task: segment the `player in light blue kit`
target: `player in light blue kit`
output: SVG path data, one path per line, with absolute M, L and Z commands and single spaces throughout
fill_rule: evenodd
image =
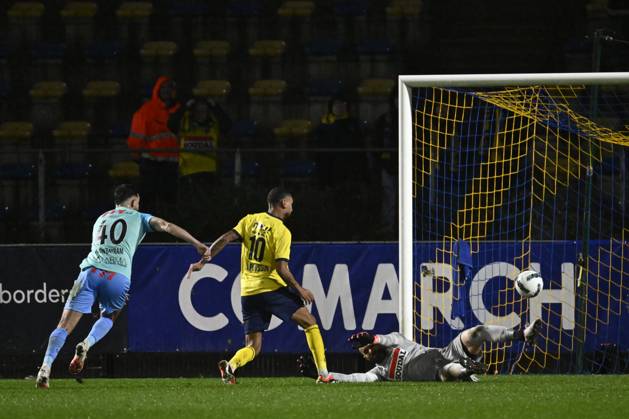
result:
M 36 387 L 48 389 L 51 367 L 65 341 L 83 315 L 90 313 L 94 301 L 99 301 L 101 316 L 94 324 L 88 336 L 76 346 L 75 355 L 70 364 L 69 371 L 76 375 L 83 369 L 89 349 L 107 334 L 126 303 L 130 282 L 133 254 L 147 232 L 164 232 L 192 244 L 201 256 L 209 256 L 209 249 L 182 228 L 157 217 L 139 212 L 140 196 L 132 185 L 123 184 L 117 187 L 114 192 L 115 209 L 102 214 L 96 221 L 93 227 L 91 251 L 80 265 L 81 271 L 68 297 L 60 320 L 56 329 L 51 333 L 44 359 L 37 376 Z

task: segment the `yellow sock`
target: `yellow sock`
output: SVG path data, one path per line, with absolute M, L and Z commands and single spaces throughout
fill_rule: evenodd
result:
M 256 353 L 253 347 L 249 346 L 246 346 L 237 351 L 231 359 L 230 358 L 229 364 L 233 372 L 238 368 L 243 366 L 252 361 L 255 357 Z
M 307 342 L 312 354 L 319 374 L 326 376 L 328 375 L 327 366 L 325 355 L 325 350 L 323 341 L 318 325 L 314 325 L 304 329 L 306 336 Z

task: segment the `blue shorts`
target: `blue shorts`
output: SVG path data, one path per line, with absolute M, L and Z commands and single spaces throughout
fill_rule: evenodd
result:
M 126 303 L 130 284 L 130 280 L 124 275 L 91 267 L 80 272 L 79 276 L 75 281 L 64 307 L 66 309 L 86 314 L 91 313 L 94 302 L 98 301 L 101 311 L 105 314 L 110 314 L 123 308 Z
M 284 321 L 291 320 L 292 315 L 299 309 L 304 306 L 303 302 L 292 288 L 282 287 L 277 290 L 241 297 L 244 328 L 246 334 L 265 331 L 269 326 L 271 317 L 273 314 Z

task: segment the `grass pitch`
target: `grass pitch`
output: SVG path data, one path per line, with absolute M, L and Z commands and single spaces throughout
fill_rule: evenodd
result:
M 156 418 L 184 418 L 211 417 L 234 418 L 275 418 L 294 417 L 305 418 L 328 417 L 351 418 L 528 418 L 629 418 L 629 375 L 597 376 L 530 375 L 526 376 L 485 376 L 480 383 L 393 383 L 315 385 L 314 380 L 303 378 L 241 378 L 239 384 L 232 386 L 223 385 L 217 378 L 193 379 L 87 379 L 83 385 L 71 380 L 52 380 L 50 390 L 35 389 L 34 380 L 0 380 L 0 418 L 38 417 L 53 418 L 125 418 L 129 417 Z

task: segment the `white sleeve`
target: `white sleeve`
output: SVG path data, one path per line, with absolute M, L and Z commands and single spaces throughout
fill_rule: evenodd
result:
M 378 368 L 376 367 L 371 370 L 365 373 L 344 374 L 333 372 L 330 373 L 335 380 L 339 382 L 344 382 L 365 383 L 374 382 L 382 380 L 382 378 L 378 372 Z
M 374 341 L 374 342 L 382 345 L 386 347 L 400 347 L 405 348 L 416 345 L 416 343 L 409 340 L 399 333 L 392 333 L 385 335 L 376 335 Z

